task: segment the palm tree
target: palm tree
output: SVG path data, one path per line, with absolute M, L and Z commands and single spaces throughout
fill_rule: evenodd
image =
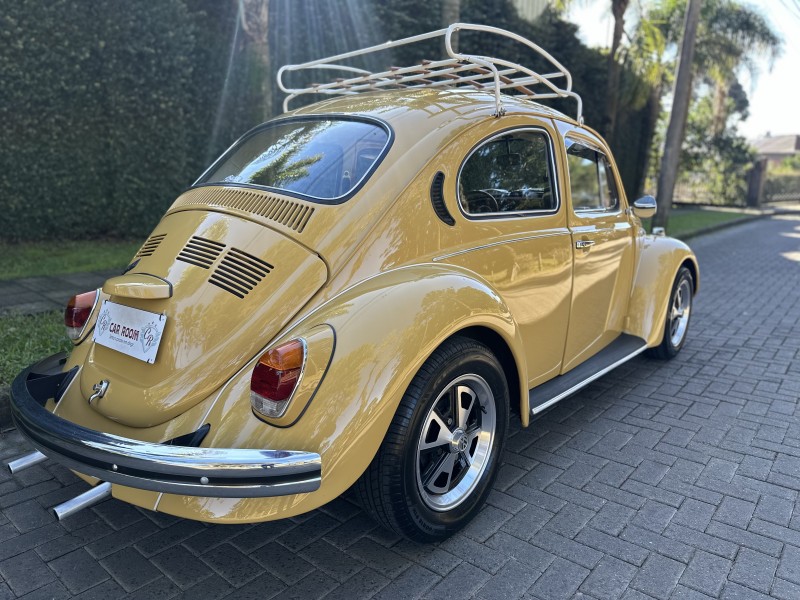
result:
M 445 28 L 454 23 L 460 21 L 461 0 L 442 0 L 441 11 L 441 26 Z M 456 31 L 452 36 L 451 41 L 453 48 L 457 53 L 458 49 L 458 34 Z M 442 42 L 442 53 L 445 57 L 447 55 L 444 39 Z
M 639 83 L 638 88 L 632 91 L 635 96 L 647 95 L 646 101 L 640 97 L 638 101 L 648 106 L 650 112 L 648 122 L 656 124 L 661 113 L 661 101 L 666 89 L 669 69 L 674 66 L 671 61 L 666 59 L 666 40 L 661 29 L 645 14 L 640 14 L 637 26 L 629 38 L 629 43 L 621 49 L 620 54 L 622 65 L 635 76 L 631 81 Z M 649 173 L 649 167 L 654 152 L 648 152 L 643 155 L 642 173 Z M 638 198 L 644 191 L 645 178 L 642 179 L 636 192 Z
M 754 56 L 767 56 L 773 60 L 780 50 L 780 40 L 762 15 L 750 8 L 729 3 L 715 3 L 710 3 L 709 23 L 713 25 L 704 43 L 699 49 L 698 59 L 708 63 L 699 65 L 715 84 L 713 133 L 718 136 L 724 129 L 729 111 L 728 92 L 736 80 L 736 71 L 743 66 L 752 73 L 756 71 Z
M 700 10 L 694 56 L 688 83 L 689 89 L 693 89 L 693 83 L 701 77 L 709 79 L 714 83 L 714 116 L 711 135 L 720 135 L 724 129 L 728 118 L 727 93 L 736 78 L 737 71 L 743 67 L 755 72 L 754 57 L 766 55 L 772 58 L 780 51 L 781 41 L 760 13 L 736 0 L 703 0 Z M 667 0 L 647 14 L 647 20 L 661 31 L 665 50 L 678 44 L 683 34 L 683 17 L 688 0 Z M 662 163 L 662 175 L 659 179 L 659 211 L 654 220 L 654 225 L 665 226 L 668 219 L 671 200 L 671 190 L 674 186 L 674 176 L 666 165 Z M 662 76 L 666 76 L 671 69 L 661 55 Z M 679 145 L 683 143 L 684 133 L 682 129 L 679 133 Z
M 693 62 L 702 0 L 689 0 L 685 13 L 685 24 L 673 97 L 673 104 L 668 126 L 658 183 L 659 210 L 653 220 L 653 226 L 665 227 L 668 221 L 678 170 L 680 151 L 684 139 L 689 106 L 691 102 Z
M 625 30 L 625 15 L 630 4 L 630 0 L 610 0 L 610 8 L 614 21 L 614 25 L 611 45 L 607 59 L 607 79 L 605 117 L 605 137 L 608 144 L 612 146 L 616 125 L 616 119 L 619 105 L 620 83 L 622 66 L 619 60 L 621 56 L 622 40 Z M 575 4 L 587 4 L 587 0 L 551 0 L 551 4 L 556 10 L 563 11 Z
M 620 81 L 621 65 L 618 59 L 625 23 L 625 14 L 628 8 L 630 0 L 611 0 L 611 10 L 614 20 L 614 26 L 611 46 L 608 57 L 608 80 L 606 98 L 606 129 L 605 134 L 608 144 L 612 146 L 615 132 L 618 104 Z

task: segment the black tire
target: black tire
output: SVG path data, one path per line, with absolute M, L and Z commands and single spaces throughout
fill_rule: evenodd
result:
M 691 314 L 691 309 L 694 290 L 694 281 L 691 271 L 686 267 L 681 267 L 674 281 L 668 302 L 662 341 L 659 345 L 647 351 L 648 356 L 659 359 L 666 360 L 674 358 L 682 348 L 686 340 Z M 677 304 L 681 304 L 682 311 L 679 317 L 673 311 Z
M 356 485 L 361 504 L 379 523 L 409 539 L 420 542 L 433 542 L 445 539 L 466 525 L 480 510 L 490 492 L 498 470 L 508 425 L 509 393 L 503 369 L 488 347 L 469 338 L 455 337 L 447 341 L 430 356 L 409 385 L 377 454 Z

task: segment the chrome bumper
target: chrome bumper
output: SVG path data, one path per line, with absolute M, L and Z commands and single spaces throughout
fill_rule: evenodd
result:
M 321 459 L 319 454 L 300 451 L 192 447 L 143 442 L 89 429 L 61 418 L 44 408 L 46 400 L 59 396 L 68 383 L 70 374 L 61 372 L 64 355 L 55 355 L 29 367 L 16 377 L 11 387 L 11 412 L 14 423 L 39 451 L 75 471 L 110 482 L 134 488 L 181 495 L 212 497 L 250 498 L 280 496 L 311 492 L 319 489 L 321 478 Z

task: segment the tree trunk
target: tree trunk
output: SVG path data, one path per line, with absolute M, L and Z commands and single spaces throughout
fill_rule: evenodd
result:
M 273 115 L 273 88 L 268 39 L 264 38 L 263 40 L 254 41 L 252 49 L 259 73 L 261 106 L 261 118 L 262 122 L 270 119 Z
M 729 81 L 716 81 L 714 91 L 712 121 L 712 132 L 713 136 L 718 137 L 724 132 L 728 117 L 727 104 L 728 90 L 730 87 Z
M 608 144 L 612 147 L 615 132 L 619 93 L 621 66 L 617 60 L 619 49 L 624 28 L 624 16 L 630 0 L 612 0 L 612 13 L 614 17 L 614 26 L 611 49 L 608 56 L 606 102 L 606 126 L 605 137 Z
M 245 33 L 252 52 L 252 57 L 256 64 L 259 78 L 258 90 L 261 106 L 260 115 L 261 121 L 265 121 L 273 115 L 273 100 L 272 95 L 273 89 L 269 47 L 269 0 L 237 0 L 238 4 L 240 21 L 242 28 Z
M 460 14 L 461 0 L 442 0 L 441 11 L 441 24 L 443 28 L 445 28 L 452 24 L 460 21 Z M 456 32 L 452 35 L 451 44 L 454 51 L 458 52 L 458 33 Z M 447 52 L 444 39 L 442 40 L 442 50 L 443 56 L 447 56 Z
M 653 220 L 653 226 L 667 227 L 678 171 L 681 149 L 684 138 L 687 119 L 692 90 L 693 60 L 696 34 L 702 0 L 689 0 L 686 11 L 685 24 L 678 69 L 674 88 L 672 109 L 665 142 L 658 182 L 658 210 Z
M 649 145 L 652 146 L 653 138 L 661 110 L 661 95 L 663 83 L 659 83 L 651 88 L 648 103 L 649 112 L 647 123 L 649 130 Z M 647 147 L 642 153 L 644 157 L 642 174 L 634 198 L 638 198 L 644 195 L 645 191 L 645 186 L 649 172 L 652 155 L 651 148 Z

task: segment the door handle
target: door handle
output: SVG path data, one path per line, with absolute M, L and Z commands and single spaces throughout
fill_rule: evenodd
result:
M 596 241 L 590 240 L 579 240 L 575 242 L 575 247 L 578 249 L 587 249 L 594 245 Z

